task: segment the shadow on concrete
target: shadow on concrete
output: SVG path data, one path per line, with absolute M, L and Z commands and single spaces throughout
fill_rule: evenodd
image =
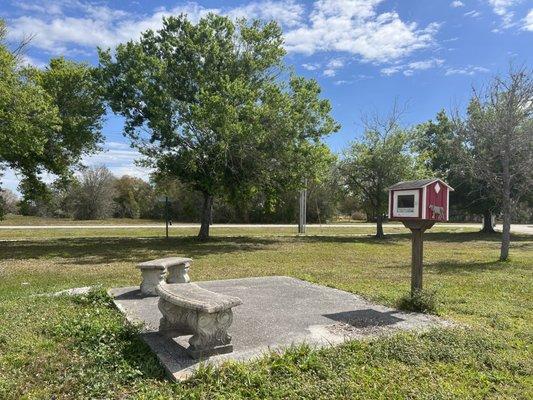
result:
M 134 290 L 119 294 L 119 295 L 114 296 L 114 299 L 119 300 L 141 300 L 148 297 L 158 297 L 156 296 L 152 296 L 144 294 L 138 289 L 136 290 Z
M 381 312 L 373 309 L 361 309 L 363 310 L 358 310 L 342 312 L 331 314 L 324 314 L 323 316 L 332 320 L 350 325 L 356 328 L 364 328 L 376 326 L 384 326 L 393 325 L 404 320 L 393 315 L 396 311 Z

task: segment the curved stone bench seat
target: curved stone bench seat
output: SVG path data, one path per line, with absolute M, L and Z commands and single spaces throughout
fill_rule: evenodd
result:
M 181 334 L 193 334 L 189 341 L 188 354 L 194 358 L 208 357 L 215 354 L 227 353 L 233 351 L 233 347 L 231 343 L 231 337 L 227 331 L 233 321 L 233 315 L 232 308 L 243 303 L 240 298 L 212 292 L 193 283 L 183 284 L 170 284 L 162 282 L 157 286 L 156 291 L 159 296 L 158 307 L 163 316 L 160 321 L 160 331 L 176 330 Z
M 188 273 L 192 260 L 191 258 L 177 257 L 167 257 L 169 258 L 164 258 L 152 260 L 140 263 L 136 266 L 141 270 L 142 279 L 141 288 L 141 293 L 148 295 L 156 295 L 156 288 L 159 283 L 165 281 L 169 283 L 189 283 L 190 279 Z

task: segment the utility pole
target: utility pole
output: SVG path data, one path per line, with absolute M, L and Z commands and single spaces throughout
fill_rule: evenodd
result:
M 307 198 L 307 178 L 304 183 L 305 184 L 305 188 L 304 189 L 300 191 L 299 206 L 299 216 L 298 233 L 301 234 L 305 234 L 306 232 L 306 220 Z

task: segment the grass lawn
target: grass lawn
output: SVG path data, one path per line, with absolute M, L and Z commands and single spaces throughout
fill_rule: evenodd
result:
M 139 219 L 125 218 L 112 218 L 97 220 L 76 220 L 68 218 L 52 218 L 32 216 L 26 216 L 14 214 L 7 214 L 3 220 L 0 220 L 0 226 L 19 225 L 144 225 L 159 224 L 164 225 L 164 221 L 160 220 Z
M 402 232 L 380 241 L 361 235 L 365 230 L 346 228 L 317 229 L 304 237 L 295 236 L 291 230 L 221 228 L 213 230 L 213 240 L 203 243 L 195 241 L 196 229 L 175 231 L 169 241 L 162 237 L 162 230 L 144 229 L 0 231 L 0 258 L 0 399 L 39 398 L 199 398 L 280 398 L 441 399 L 474 398 L 533 399 L 533 356 L 531 346 L 533 335 L 533 236 L 514 235 L 510 262 L 498 263 L 499 235 L 484 235 L 461 228 L 451 233 L 440 227 L 425 234 L 425 287 L 438 289 L 440 314 L 459 323 L 462 327 L 419 334 L 403 334 L 367 342 L 351 342 L 336 348 L 316 350 L 301 346 L 282 354 L 272 354 L 250 364 L 230 363 L 218 369 L 203 368 L 188 382 L 177 384 L 169 382 L 154 357 L 137 337 L 135 328 L 127 326 L 101 290 L 78 298 L 32 296 L 68 288 L 100 284 L 103 288 L 139 284 L 139 274 L 134 265 L 141 260 L 172 255 L 190 256 L 195 259 L 190 274 L 193 281 L 271 275 L 287 275 L 356 293 L 383 304 L 394 305 L 409 288 L 410 264 L 410 237 Z

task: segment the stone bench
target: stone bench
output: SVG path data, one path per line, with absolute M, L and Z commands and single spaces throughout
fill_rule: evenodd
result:
M 193 283 L 183 284 L 170 284 L 163 282 L 157 286 L 156 291 L 159 296 L 158 307 L 163 316 L 160 321 L 159 331 L 177 330 L 180 334 L 192 334 L 187 351 L 192 358 L 204 358 L 212 355 L 232 352 L 231 336 L 227 332 L 233 320 L 232 307 L 242 304 L 242 300 L 236 297 L 212 292 Z
M 159 283 L 165 281 L 169 283 L 189 283 L 190 279 L 188 273 L 192 259 L 180 257 L 169 257 L 143 262 L 136 266 L 141 270 L 142 280 L 140 288 L 142 293 L 148 295 L 156 295 L 156 288 Z

